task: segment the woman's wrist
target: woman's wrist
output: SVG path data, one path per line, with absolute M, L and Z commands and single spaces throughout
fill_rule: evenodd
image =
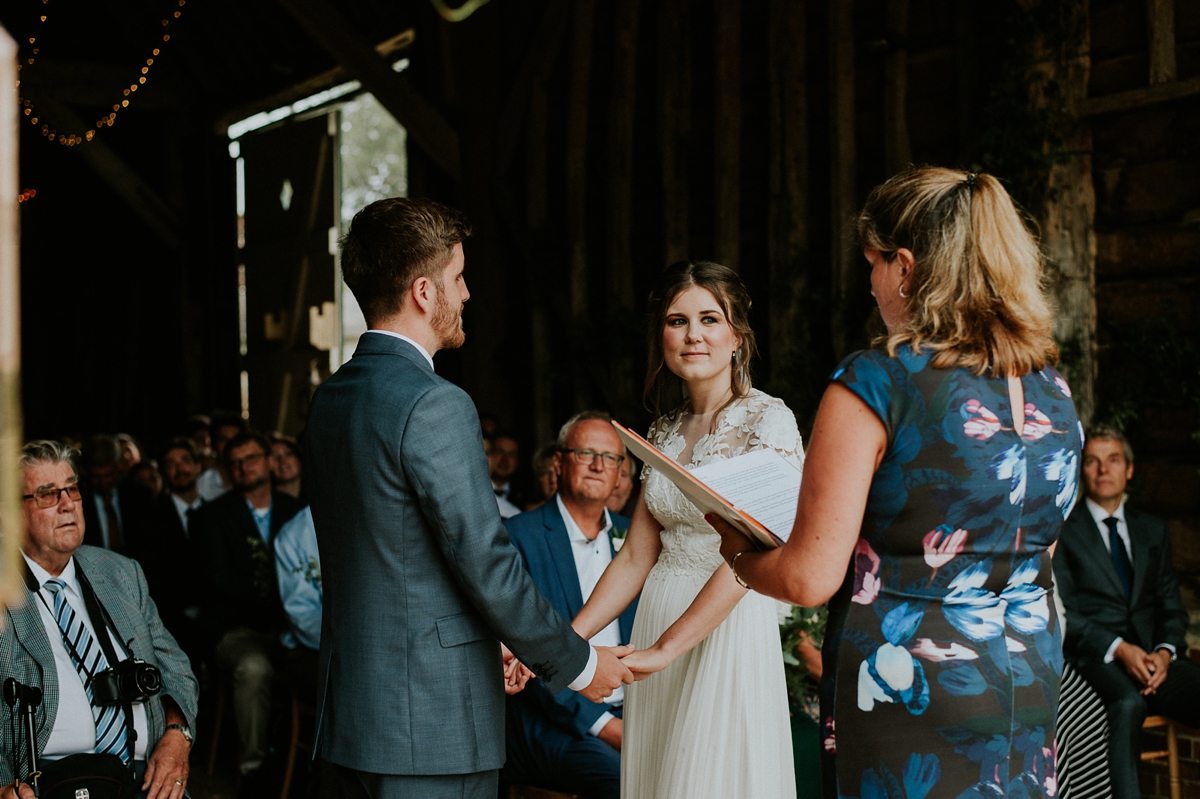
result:
M 753 550 L 746 549 L 735 553 L 730 560 L 730 567 L 736 582 L 744 589 L 751 590 L 748 583 L 738 571 L 738 561 L 741 556 L 749 553 L 753 553 Z

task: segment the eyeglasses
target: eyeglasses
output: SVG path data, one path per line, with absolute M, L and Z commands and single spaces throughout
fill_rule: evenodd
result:
M 255 463 L 267 457 L 265 454 L 260 453 L 258 454 L 253 454 L 237 459 L 231 458 L 229 461 L 229 467 L 231 471 L 234 469 L 250 464 Z
M 39 490 L 33 493 L 21 496 L 24 500 L 34 499 L 38 507 L 43 509 L 53 507 L 60 503 L 61 492 L 66 492 L 69 499 L 76 502 L 81 500 L 81 493 L 78 485 L 71 485 L 64 487 L 52 487 Z
M 599 452 L 590 449 L 566 448 L 560 451 L 567 453 L 571 453 L 576 463 L 583 465 L 590 465 L 597 457 L 601 459 L 605 469 L 612 470 L 618 468 L 625 458 L 621 455 L 616 455 L 611 453 Z

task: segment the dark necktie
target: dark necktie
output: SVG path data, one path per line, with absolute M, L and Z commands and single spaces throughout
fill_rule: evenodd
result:
M 1123 540 L 1118 533 L 1118 518 L 1110 516 L 1103 521 L 1107 527 L 1111 558 L 1118 577 L 1124 589 L 1127 602 L 1131 599 L 1132 591 L 1132 569 L 1130 559 Z
M 106 516 L 108 536 L 108 547 L 112 552 L 124 553 L 123 538 L 119 517 L 112 501 L 111 491 L 103 491 L 102 496 L 104 508 Z

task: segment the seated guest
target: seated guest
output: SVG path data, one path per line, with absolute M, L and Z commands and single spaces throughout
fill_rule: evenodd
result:
M 553 441 L 540 448 L 533 457 L 532 465 L 535 481 L 534 486 L 536 495 L 532 501 L 526 505 L 525 510 L 532 510 L 541 506 L 557 493 L 557 474 L 555 464 L 555 458 L 558 448 L 557 442 Z
M 87 543 L 123 554 L 131 554 L 144 530 L 151 498 L 145 487 L 138 483 L 122 479 L 120 468 L 121 448 L 115 436 L 95 435 L 85 441 L 82 453 L 84 485 L 83 513 L 87 523 Z
M 615 525 L 628 529 L 629 520 L 609 512 L 604 506 L 616 483 L 625 450 L 607 414 L 591 410 L 572 417 L 561 429 L 556 462 L 558 493 L 541 507 L 507 520 L 505 526 L 540 591 L 563 617 L 570 619 L 580 611 L 615 553 L 609 533 Z M 531 681 L 522 692 L 507 698 L 507 761 L 501 777 L 510 784 L 525 783 L 588 797 L 619 797 L 623 685 L 602 703 L 591 702 L 569 688 L 552 695 L 538 679 Z M 616 646 L 628 643 L 637 604 L 636 600 L 620 617 L 590 640 L 593 645 Z
M 275 432 L 271 437 L 271 469 L 273 486 L 276 490 L 302 500 L 302 466 L 299 445 L 295 438 Z
M 1066 612 L 1065 656 L 1106 705 L 1110 737 L 1109 762 L 1114 797 L 1132 799 L 1139 795 L 1137 769 L 1139 761 L 1141 724 L 1148 713 L 1165 715 L 1189 727 L 1200 727 L 1200 667 L 1176 656 L 1186 654 L 1185 632 L 1189 621 L 1177 585 L 1168 530 L 1164 521 L 1126 506 L 1124 492 L 1134 468 L 1133 451 L 1121 431 L 1104 426 L 1088 433 L 1083 453 L 1084 502 L 1077 506 L 1063 527 L 1053 564 Z
M 25 534 L 22 544 L 24 578 L 23 601 L 11 604 L 0 630 L 0 681 L 12 678 L 25 685 L 42 689 L 42 701 L 35 711 L 38 761 L 45 773 L 43 790 L 57 760 L 78 753 L 112 754 L 133 767 L 137 789 L 159 797 L 181 797 L 188 778 L 188 759 L 197 704 L 197 683 L 185 657 L 163 625 L 148 592 L 142 571 L 136 562 L 106 550 L 82 544 L 86 528 L 77 476 L 73 464 L 74 449 L 52 441 L 33 441 L 24 447 L 21 459 Z M 94 705 L 90 677 L 115 665 L 111 659 L 139 658 L 161 671 L 162 691 L 144 701 L 121 705 Z M 32 799 L 35 793 L 28 785 L 14 786 L 15 778 L 26 778 L 27 758 L 13 749 L 14 742 L 7 732 L 0 737 L 0 799 Z
M 115 436 L 120 449 L 120 457 L 118 463 L 118 468 L 122 478 L 128 477 L 133 467 L 142 462 L 142 454 L 141 447 L 131 435 L 124 433 L 120 433 Z
M 228 441 L 238 434 L 246 431 L 246 422 L 237 414 L 213 413 L 209 434 L 212 448 L 217 462 L 198 477 L 198 487 L 201 497 L 206 501 L 212 501 L 232 488 L 232 480 L 226 469 L 223 454 Z
M 632 514 L 637 500 L 637 482 L 636 463 L 632 457 L 626 457 L 621 466 L 620 476 L 612 494 L 605 505 L 610 511 L 628 516 Z
M 211 418 L 203 414 L 198 414 L 190 417 L 186 420 L 180 434 L 192 440 L 202 472 L 216 465 L 214 454 L 211 447 L 211 436 L 210 432 Z
M 162 453 L 164 481 L 168 490 L 154 501 L 150 516 L 150 534 L 137 555 L 145 570 L 151 593 L 168 629 L 196 664 L 207 652 L 206 637 L 199 624 L 201 587 L 192 564 L 194 559 L 191 537 L 195 517 L 204 501 L 199 495 L 197 484 L 200 466 L 191 438 L 180 437 L 169 441 Z
M 164 493 L 164 485 L 157 461 L 153 459 L 141 460 L 131 468 L 128 474 L 128 479 L 145 487 L 149 492 L 152 498 L 159 498 Z
M 270 441 L 260 434 L 248 431 L 236 434 L 225 443 L 223 459 L 234 489 L 203 506 L 194 518 L 193 538 L 205 584 L 202 619 L 215 644 L 217 666 L 233 676 L 233 705 L 242 749 L 240 765 L 243 776 L 259 769 L 266 753 L 270 702 L 270 687 L 274 672 L 271 655 L 277 651 L 283 621 L 274 562 L 273 542 L 280 528 L 300 510 L 299 500 L 271 489 L 269 465 Z
M 516 441 L 507 436 L 498 436 L 494 438 L 484 438 L 484 448 L 488 459 L 490 476 L 500 515 L 505 520 L 521 513 L 520 508 L 510 499 L 512 484 L 510 479 L 516 468 L 518 451 Z
M 294 684 L 312 701 L 316 699 L 318 656 L 321 632 L 323 600 L 320 559 L 311 509 L 306 506 L 281 528 L 275 540 L 275 561 L 280 597 L 287 620 L 287 627 L 281 635 L 281 642 L 288 651 L 288 668 Z

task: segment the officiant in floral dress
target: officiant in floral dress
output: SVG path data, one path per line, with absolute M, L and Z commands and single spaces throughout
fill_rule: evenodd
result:
M 722 523 L 723 554 L 751 589 L 809 606 L 832 598 L 824 648 L 821 721 L 826 796 L 877 798 L 1056 796 L 1055 715 L 1062 664 L 1061 633 L 1053 606 L 1050 551 L 1076 499 L 1082 433 L 1067 383 L 1050 365 L 1056 358 L 1050 310 L 1040 288 L 1041 262 L 1036 244 L 995 177 L 926 167 L 899 175 L 873 191 L 858 221 L 860 240 L 872 269 L 871 286 L 889 333 L 885 347 L 853 354 L 835 371 L 813 428 L 795 526 L 786 547 L 763 554 L 751 552 L 745 539 Z

